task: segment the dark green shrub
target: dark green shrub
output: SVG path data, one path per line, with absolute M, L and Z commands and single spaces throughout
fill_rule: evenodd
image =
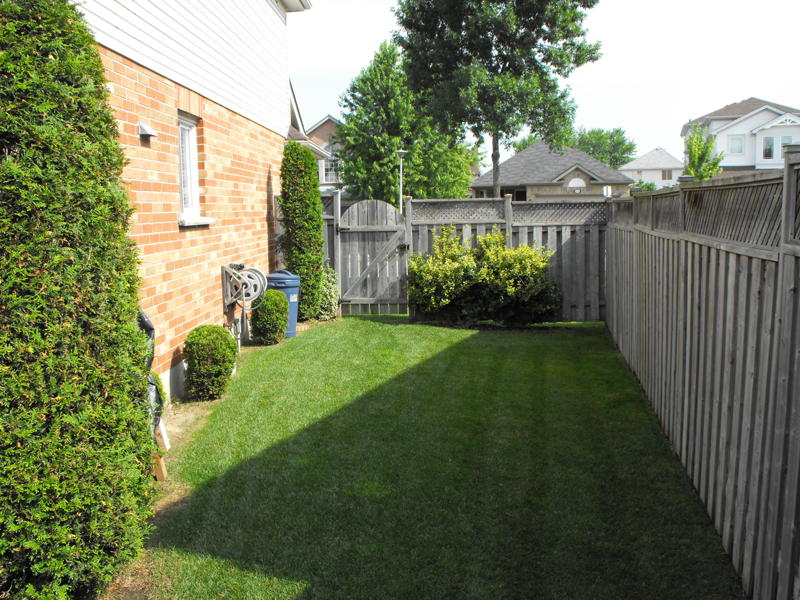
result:
M 148 516 L 153 445 L 147 406 L 146 339 L 137 326 L 137 257 L 127 232 L 131 209 L 121 177 L 124 160 L 113 115 L 108 107 L 103 70 L 93 38 L 75 8 L 65 0 L 15 0 L 0 3 L 0 379 L 0 595 L 7 598 L 47 598 L 90 597 L 112 577 L 114 570 L 140 550 Z
M 301 278 L 301 289 L 298 308 L 298 318 L 303 319 L 316 318 L 319 314 L 322 295 L 324 257 L 323 253 L 322 214 L 323 209 L 319 191 L 317 162 L 310 150 L 293 141 L 287 141 L 285 148 L 281 170 L 281 195 L 278 200 L 283 214 L 283 223 L 285 230 L 280 241 L 287 269 Z
M 323 271 L 322 293 L 318 318 L 321 320 L 330 320 L 335 318 L 338 313 L 340 295 L 338 286 L 336 273 L 333 269 L 326 265 Z
M 262 303 L 254 310 L 250 320 L 251 332 L 254 340 L 261 344 L 275 344 L 283 340 L 288 324 L 288 314 L 289 304 L 285 295 L 276 289 L 266 290 Z
M 238 345 L 236 341 L 224 327 L 216 325 L 202 325 L 193 329 L 188 335 L 184 343 L 184 357 L 187 363 L 187 368 L 185 382 L 187 397 L 195 401 L 209 401 L 219 398 L 223 393 L 230 379 L 238 351 Z
M 556 287 L 547 277 L 548 263 L 551 253 L 539 248 L 524 246 L 512 249 L 507 248 L 504 234 L 494 232 L 479 238 L 476 249 L 466 248 L 455 234 L 452 227 L 446 227 L 434 240 L 432 253 L 429 257 L 415 256 L 409 260 L 409 302 L 415 316 L 466 325 L 485 320 L 515 325 L 545 321 L 556 317 L 560 306 L 560 295 Z

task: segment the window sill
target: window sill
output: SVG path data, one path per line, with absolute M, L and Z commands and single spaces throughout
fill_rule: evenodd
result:
M 213 224 L 217 221 L 214 219 L 209 217 L 197 216 L 181 216 L 178 220 L 179 227 L 184 228 L 208 226 Z

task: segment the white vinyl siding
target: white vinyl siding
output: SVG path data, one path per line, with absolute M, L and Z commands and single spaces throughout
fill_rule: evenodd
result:
M 180 179 L 180 195 L 181 211 L 180 220 L 184 222 L 195 220 L 200 216 L 200 200 L 197 143 L 197 120 L 185 115 L 179 115 L 179 149 Z
M 98 43 L 172 80 L 281 135 L 287 135 L 289 124 L 289 89 L 286 12 L 275 0 L 238 0 L 232 3 L 221 0 L 84 0 L 80 6 Z

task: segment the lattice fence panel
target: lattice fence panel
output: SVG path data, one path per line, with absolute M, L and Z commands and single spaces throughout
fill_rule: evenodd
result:
M 782 181 L 771 181 L 744 186 L 686 190 L 685 231 L 757 246 L 775 247 L 779 245 L 780 237 L 782 202 Z
M 466 199 L 462 200 L 444 201 L 440 200 L 427 202 L 423 200 L 413 200 L 413 223 L 442 223 L 440 224 L 471 222 L 500 222 L 505 220 L 505 200 L 484 200 L 480 199 L 474 200 Z
M 641 225 L 650 227 L 652 223 L 651 218 L 651 197 L 647 196 L 641 197 L 641 196 L 634 199 L 635 207 L 635 223 Z
M 670 232 L 677 232 L 681 230 L 681 207 L 679 194 L 677 192 L 673 194 L 661 195 L 653 195 L 652 214 L 652 225 L 654 229 Z
M 610 221 L 615 224 L 622 225 L 629 225 L 633 223 L 633 201 L 629 200 L 624 201 L 620 200 L 616 200 L 611 203 L 612 212 Z
M 608 220 L 607 202 L 584 202 L 546 203 L 526 202 L 526 203 L 513 203 L 513 224 L 518 225 L 544 225 L 557 224 L 566 225 L 589 224 L 606 224 Z

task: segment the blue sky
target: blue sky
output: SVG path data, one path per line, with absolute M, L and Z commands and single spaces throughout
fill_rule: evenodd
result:
M 667 3 L 648 0 L 602 0 L 590 11 L 586 22 L 589 39 L 601 41 L 603 56 L 598 62 L 577 69 L 567 82 L 577 106 L 576 125 L 606 128 L 622 127 L 637 144 L 640 155 L 659 146 L 682 159 L 681 126 L 685 121 L 752 96 L 800 108 L 800 78 L 797 74 L 800 4 L 799 0 L 763 0 L 757 3 L 741 0 L 675 0 Z M 389 38 L 396 26 L 391 10 L 396 0 L 312 0 L 312 10 L 289 15 L 290 49 L 290 72 L 305 123 L 308 127 L 329 113 L 339 117 L 338 100 L 352 79 L 368 64 L 381 42 Z

